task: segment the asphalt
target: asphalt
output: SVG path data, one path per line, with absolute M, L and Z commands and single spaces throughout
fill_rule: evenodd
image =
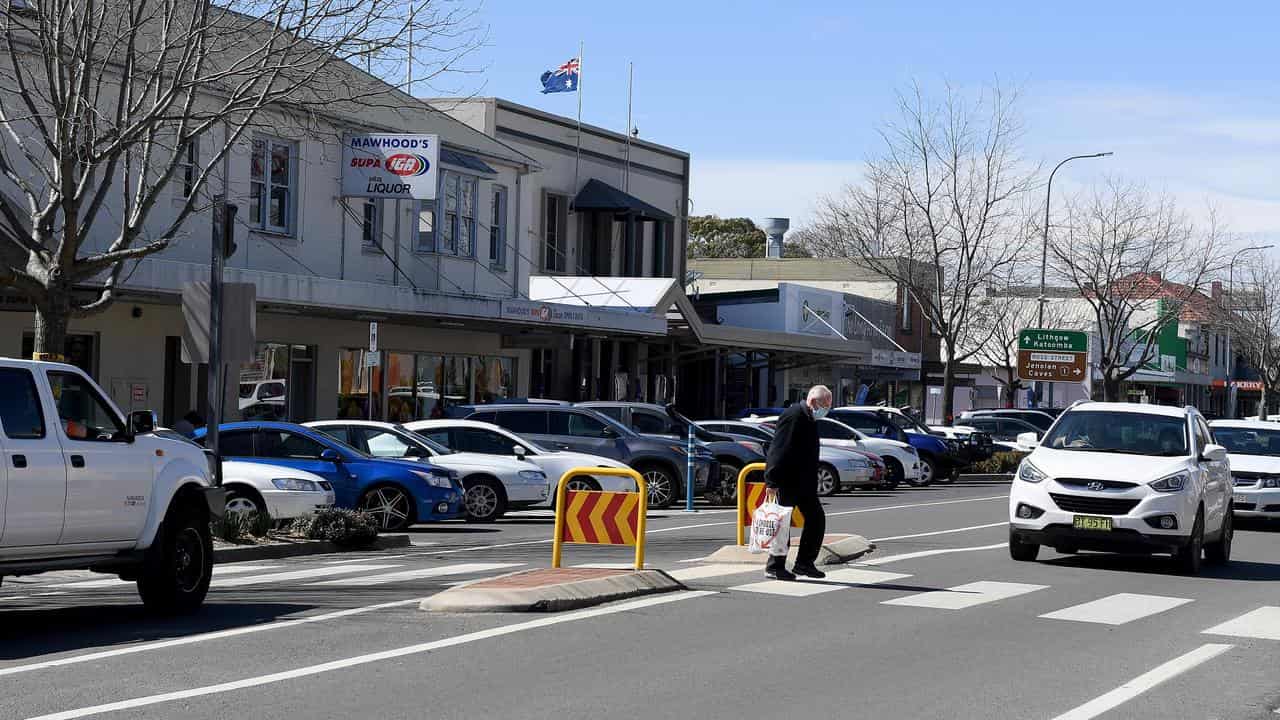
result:
M 0 718 L 462 718 L 733 717 L 948 718 L 1275 718 L 1280 695 L 1275 659 L 1280 651 L 1280 624 L 1248 613 L 1280 605 L 1280 527 L 1252 524 L 1237 532 L 1233 565 L 1193 578 L 1176 575 L 1167 559 L 1042 552 L 1040 563 L 1014 563 L 1004 548 L 1007 482 L 990 481 L 945 487 L 857 493 L 827 500 L 829 531 L 856 533 L 877 541 L 878 552 L 832 574 L 827 583 L 766 584 L 758 570 L 721 575 L 702 558 L 733 539 L 733 511 L 717 508 L 654 510 L 649 518 L 648 564 L 684 577 L 689 590 L 560 614 L 437 615 L 418 611 L 418 602 L 453 584 L 550 564 L 552 521 L 548 513 L 525 513 L 492 525 L 456 523 L 416 527 L 410 549 L 239 564 L 221 568 L 204 611 L 187 619 L 153 619 L 143 613 L 131 585 L 78 585 L 103 579 L 83 573 L 60 573 L 5 580 L 0 598 Z M 625 563 L 628 548 L 568 546 L 565 564 Z M 1064 611 L 1075 620 L 1041 616 Z

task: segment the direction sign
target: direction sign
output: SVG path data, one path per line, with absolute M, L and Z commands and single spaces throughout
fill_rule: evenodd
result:
M 1079 331 L 1048 329 L 1024 329 L 1018 333 L 1018 378 L 1025 381 L 1080 382 L 1087 378 L 1088 366 L 1088 337 L 1086 333 Z

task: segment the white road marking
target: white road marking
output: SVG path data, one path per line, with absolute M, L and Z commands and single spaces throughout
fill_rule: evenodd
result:
M 1265 606 L 1203 631 L 1203 634 L 1223 635 L 1272 640 L 1280 640 L 1280 607 L 1272 606 Z
M 237 587 L 258 584 L 282 582 L 334 575 L 381 570 L 395 568 L 401 566 L 396 564 L 348 564 L 346 565 L 333 565 L 302 570 L 260 575 L 255 575 L 236 577 L 220 581 L 215 579 L 213 583 L 214 587 L 221 588 Z
M 591 563 L 577 564 L 569 567 L 576 568 L 614 569 L 625 570 L 632 570 L 636 566 L 634 562 L 609 562 Z M 645 569 L 652 569 L 654 568 L 646 563 Z
M 690 591 L 653 596 L 606 606 L 536 619 L 427 642 L 391 649 L 234 681 L 124 700 L 33 717 L 27 720 L 74 720 L 78 718 L 252 688 L 354 667 L 433 651 L 541 628 L 703 597 L 716 594 L 709 591 Z
M 694 580 L 740 574 L 757 573 L 762 572 L 762 566 L 747 564 L 709 564 L 700 566 L 683 568 L 670 571 L 666 573 L 678 581 Z
M 421 597 L 348 609 L 324 614 L 243 627 L 133 645 L 127 647 L 8 667 L 0 668 L 0 676 L 10 675 L 50 668 L 70 665 L 179 646 L 268 631 L 281 630 L 305 624 L 319 623 L 388 608 L 421 603 Z
M 1192 602 L 1192 599 L 1130 593 L 1119 593 L 1113 595 L 1038 616 L 1042 618 L 1111 625 L 1118 626 Z
M 877 566 L 894 562 L 946 554 L 1007 548 L 1007 542 L 988 545 L 957 548 L 947 548 L 906 553 L 873 558 L 855 563 L 860 566 Z
M 986 581 L 980 581 L 952 587 L 941 591 L 925 592 L 885 601 L 881 604 L 890 605 L 955 610 L 968 608 L 1009 598 L 1047 588 L 1043 585 Z
M 761 593 L 797 597 L 805 597 L 845 589 L 851 584 L 862 585 L 872 585 L 908 577 L 911 575 L 849 568 L 830 572 L 825 579 L 817 580 L 789 581 L 769 580 L 733 587 L 729 590 Z
M 122 580 L 116 577 L 104 579 L 65 583 L 48 584 L 47 587 L 56 587 L 72 589 L 86 589 L 110 587 L 121 585 L 134 586 L 135 582 Z M 219 565 L 215 564 L 213 568 L 213 577 L 264 571 L 276 569 L 278 565 L 247 565 L 229 564 Z
M 425 568 L 368 576 L 346 577 L 308 584 L 312 586 L 354 586 L 377 585 L 442 576 L 484 572 L 521 566 L 525 563 L 465 563 L 449 566 Z
M 976 530 L 1008 525 L 1007 520 L 993 523 L 921 533 L 870 539 L 873 542 L 879 542 L 895 540 L 900 540 L 932 536 Z
M 1232 648 L 1230 644 L 1205 644 L 1194 650 L 1171 660 L 1141 675 L 1130 680 L 1114 690 L 1058 716 L 1052 720 L 1090 720 L 1111 710 L 1174 677 L 1208 661 Z

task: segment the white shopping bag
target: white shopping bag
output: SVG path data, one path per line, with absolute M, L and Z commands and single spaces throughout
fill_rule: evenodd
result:
M 754 513 L 749 535 L 748 551 L 754 554 L 767 553 L 773 556 L 785 556 L 789 549 L 792 508 L 772 502 L 764 502 Z

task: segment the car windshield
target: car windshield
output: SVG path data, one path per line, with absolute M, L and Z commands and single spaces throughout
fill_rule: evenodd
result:
M 1059 450 L 1101 452 L 1157 456 L 1182 456 L 1188 454 L 1186 420 L 1182 417 L 1133 412 L 1095 411 L 1077 411 L 1064 414 L 1043 442 L 1042 446 Z
M 1212 430 L 1215 441 L 1225 447 L 1230 454 L 1253 455 L 1280 457 L 1280 430 L 1233 427 L 1214 427 Z
M 591 412 L 592 417 L 601 421 L 616 431 L 620 437 L 625 437 L 629 438 L 640 437 L 639 433 L 608 416 L 590 409 L 591 408 L 583 408 Z
M 424 445 L 436 454 L 443 455 L 452 454 L 454 451 L 435 441 L 423 435 L 418 434 L 401 425 L 395 425 L 396 432 L 404 441 Z
M 887 413 L 887 417 L 889 422 L 900 429 L 907 431 L 914 431 L 923 434 L 931 434 L 929 429 L 905 415 L 894 413 Z

